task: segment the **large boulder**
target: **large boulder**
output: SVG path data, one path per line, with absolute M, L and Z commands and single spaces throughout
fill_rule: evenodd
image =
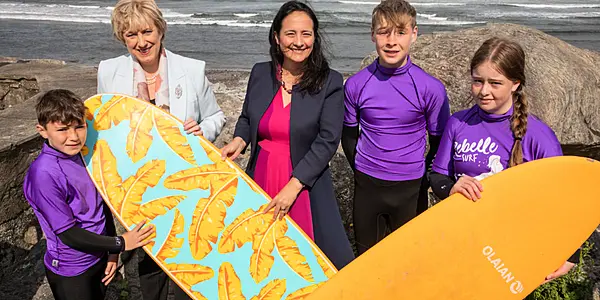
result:
M 586 156 L 600 159 L 600 96 L 600 53 L 575 47 L 559 39 L 532 28 L 513 24 L 490 24 L 485 26 L 450 32 L 428 34 L 420 36 L 413 48 L 411 56 L 414 62 L 445 84 L 453 112 L 467 108 L 474 104 L 470 95 L 470 60 L 483 41 L 494 36 L 505 37 L 519 42 L 526 52 L 527 65 L 526 69 L 527 85 L 525 91 L 529 98 L 531 112 L 541 118 L 552 128 L 563 145 L 565 152 L 569 154 Z M 372 53 L 363 60 L 361 68 L 371 63 L 377 54 Z

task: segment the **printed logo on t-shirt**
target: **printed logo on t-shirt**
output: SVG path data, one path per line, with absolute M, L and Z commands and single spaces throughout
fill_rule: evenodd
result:
M 53 260 L 52 261 L 52 266 L 54 267 L 58 267 L 59 263 L 59 261 L 55 259 Z
M 475 174 L 479 173 L 479 175 L 475 176 L 475 179 L 480 180 L 502 171 L 504 168 L 502 164 L 500 155 L 495 154 L 499 147 L 490 137 L 480 139 L 476 142 L 471 142 L 466 138 L 459 142 L 454 142 L 454 160 L 460 163 L 467 164 L 460 169 L 466 169 L 474 171 Z M 466 174 L 462 173 L 457 175 L 458 178 Z

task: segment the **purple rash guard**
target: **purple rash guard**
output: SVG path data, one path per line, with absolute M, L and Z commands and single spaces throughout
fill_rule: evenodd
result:
M 62 276 L 69 277 L 80 275 L 100 260 L 107 253 L 103 252 L 85 253 L 66 246 L 57 236 L 71 227 L 76 226 L 97 234 L 104 235 L 106 223 L 103 207 L 102 200 L 86 170 L 85 166 L 80 155 L 70 156 L 54 149 L 45 143 L 40 154 L 31 165 L 24 180 L 24 193 L 34 212 L 47 239 L 47 249 L 44 259 L 45 266 L 54 273 Z
M 464 175 L 474 177 L 479 180 L 501 171 L 507 168 L 514 139 L 510 126 L 510 118 L 513 112 L 512 108 L 504 115 L 488 114 L 476 105 L 471 108 L 453 114 L 449 121 L 442 137 L 438 151 L 433 164 L 432 170 L 438 173 L 452 177 L 456 179 Z M 540 120 L 530 114 L 528 118 L 527 131 L 522 140 L 523 154 L 523 161 L 525 162 L 543 158 L 562 155 L 560 144 L 552 129 Z
M 441 136 L 450 114 L 448 100 L 444 84 L 412 63 L 409 56 L 406 64 L 399 68 L 393 69 L 382 67 L 377 60 L 348 79 L 345 85 L 345 112 L 344 125 L 351 127 L 360 126 L 361 131 L 356 148 L 355 166 L 357 170 L 375 178 L 392 181 L 405 181 L 421 178 L 425 171 L 425 155 L 427 134 Z

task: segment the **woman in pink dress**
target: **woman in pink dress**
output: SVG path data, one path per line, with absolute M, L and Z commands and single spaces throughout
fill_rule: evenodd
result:
M 222 155 L 234 159 L 251 144 L 251 154 L 246 171 L 273 199 L 266 211 L 273 209 L 277 218 L 288 214 L 319 247 L 339 269 L 351 261 L 354 255 L 343 226 L 333 187 L 329 162 L 337 150 L 341 136 L 344 110 L 343 103 L 343 77 L 330 68 L 322 50 L 322 44 L 318 29 L 318 21 L 313 11 L 306 4 L 290 0 L 281 7 L 273 22 L 269 37 L 271 61 L 255 64 L 251 73 L 242 112 L 237 122 L 233 140 L 222 149 Z

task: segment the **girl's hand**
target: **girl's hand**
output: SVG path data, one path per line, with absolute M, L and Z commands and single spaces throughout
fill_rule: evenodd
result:
M 243 139 L 239 137 L 235 137 L 233 140 L 222 148 L 221 149 L 221 154 L 222 160 L 224 160 L 228 157 L 233 160 L 234 159 L 238 157 L 246 145 L 246 143 Z
M 292 177 L 283 189 L 276 195 L 262 213 L 266 213 L 274 207 L 274 212 L 273 219 L 279 218 L 280 220 L 288 213 L 291 206 L 293 204 L 303 187 L 302 183 L 296 178 Z
M 474 202 L 481 198 L 481 192 L 483 191 L 483 187 L 479 181 L 472 177 L 464 175 L 458 179 L 458 180 L 451 189 L 450 194 L 451 195 L 458 192 Z

